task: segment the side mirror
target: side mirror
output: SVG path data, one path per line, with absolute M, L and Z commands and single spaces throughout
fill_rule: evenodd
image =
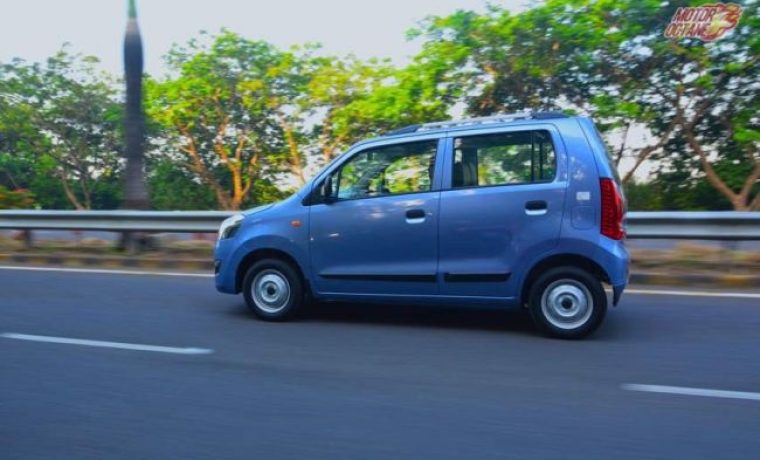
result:
M 332 175 L 327 178 L 323 184 L 322 189 L 322 199 L 324 203 L 330 203 L 335 202 L 337 198 L 335 194 L 333 182 L 334 180 Z

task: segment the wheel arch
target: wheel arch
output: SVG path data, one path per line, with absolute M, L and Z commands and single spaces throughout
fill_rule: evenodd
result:
M 587 271 L 604 283 L 609 283 L 609 276 L 602 266 L 589 257 L 577 254 L 567 253 L 550 255 L 549 256 L 536 262 L 528 272 L 522 282 L 520 293 L 520 304 L 526 304 L 530 288 L 533 283 L 544 271 L 561 266 L 570 266 L 579 268 Z
M 247 253 L 241 260 L 236 269 L 235 282 L 235 286 L 236 292 L 241 292 L 243 281 L 247 272 L 253 264 L 260 260 L 271 258 L 281 260 L 291 265 L 297 272 L 301 278 L 304 288 L 309 292 L 309 283 L 303 269 L 294 257 L 287 252 L 280 249 L 270 248 L 259 248 Z

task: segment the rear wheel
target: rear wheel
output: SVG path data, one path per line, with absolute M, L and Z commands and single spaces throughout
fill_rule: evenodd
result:
M 299 274 L 289 263 L 276 259 L 264 259 L 255 263 L 248 271 L 243 282 L 243 294 L 248 307 L 260 318 L 272 321 L 281 321 L 292 318 L 302 306 L 304 302 L 303 284 Z
M 534 321 L 540 329 L 550 336 L 568 339 L 579 339 L 587 336 L 598 328 L 605 316 L 607 307 L 607 298 L 601 283 L 596 277 L 584 270 L 573 267 L 556 267 L 539 276 L 530 289 L 529 298 L 529 308 Z

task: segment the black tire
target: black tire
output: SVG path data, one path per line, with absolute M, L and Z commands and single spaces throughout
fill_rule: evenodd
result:
M 263 259 L 253 264 L 247 272 L 242 285 L 243 295 L 248 306 L 259 318 L 270 321 L 283 321 L 293 318 L 303 306 L 305 302 L 304 295 L 303 282 L 299 272 L 290 263 L 277 259 Z M 258 296 L 254 291 L 254 283 L 258 283 Z M 285 297 L 285 286 L 283 282 L 287 282 L 287 297 Z M 275 299 L 271 302 L 267 302 L 268 299 Z
M 528 302 L 530 313 L 538 328 L 551 337 L 566 339 L 581 339 L 594 332 L 601 324 L 606 314 L 607 306 L 607 296 L 599 279 L 585 270 L 574 267 L 564 266 L 551 269 L 540 275 L 530 287 Z M 584 303 L 584 299 L 588 299 L 592 302 Z

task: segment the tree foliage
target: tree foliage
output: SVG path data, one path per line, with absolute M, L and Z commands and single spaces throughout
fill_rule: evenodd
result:
M 460 11 L 422 21 L 408 36 L 421 43 L 421 51 L 405 66 L 395 66 L 389 60 L 328 56 L 314 43 L 286 50 L 224 30 L 215 35 L 203 34 L 166 55 L 168 74 L 160 78 L 146 77 L 146 107 L 148 114 L 148 178 L 153 208 L 205 208 L 238 209 L 278 199 L 356 141 L 406 125 L 448 118 L 460 109 L 472 116 L 527 110 L 558 110 L 592 116 L 603 134 L 629 188 L 632 209 L 760 209 L 760 167 L 758 109 L 760 33 L 757 0 L 741 1 L 744 13 L 736 29 L 714 42 L 667 38 L 662 34 L 680 3 L 655 0 L 549 0 L 517 14 L 492 5 L 484 12 Z M 117 205 L 122 168 L 121 95 L 114 90 L 114 81 L 94 71 L 91 59 L 62 52 L 40 65 L 16 61 L 0 66 L 0 186 L 33 190 L 38 204 L 47 207 L 103 208 Z M 654 167 L 649 182 L 642 182 L 639 170 L 644 163 Z
M 272 184 L 289 183 L 297 187 L 304 183 L 310 170 L 329 161 L 339 152 L 358 140 L 399 126 L 447 116 L 452 91 L 438 84 L 440 71 L 417 62 L 403 69 L 396 69 L 384 60 L 361 61 L 352 56 L 342 59 L 315 56 L 316 46 L 311 45 L 282 51 L 265 42 L 248 40 L 228 30 L 216 36 L 205 37 L 173 50 L 167 61 L 174 74 L 160 80 L 150 80 L 148 87 L 148 112 L 162 128 L 163 153 L 186 165 L 197 181 L 212 190 L 219 207 L 233 209 L 262 202 L 259 192 L 270 195 Z
M 28 64 L 19 60 L 0 66 L 0 126 L 2 130 L 2 149 L 0 153 L 0 164 L 7 180 L 17 186 L 29 188 L 38 184 L 41 180 L 52 178 L 58 182 L 56 188 L 65 198 L 68 206 L 78 209 L 91 209 L 96 202 L 101 206 L 112 206 L 118 199 L 118 176 L 121 169 L 120 152 L 122 142 L 120 129 L 121 111 L 112 82 L 95 70 L 96 59 L 70 54 L 64 49 L 43 64 Z
M 516 15 L 495 6 L 484 14 L 461 10 L 449 16 L 429 18 L 411 35 L 425 39 L 422 54 L 447 62 L 446 80 L 461 82 L 466 90 L 465 100 L 469 114 L 480 115 L 530 108 L 584 113 L 593 116 L 613 147 L 615 159 L 631 158 L 632 165 L 623 176 L 627 182 L 645 160 L 657 160 L 663 173 L 685 166 L 695 178 L 703 178 L 737 209 L 760 209 L 757 181 L 760 176 L 757 109 L 760 75 L 757 71 L 759 46 L 757 1 L 743 1 L 744 15 L 737 29 L 715 42 L 705 43 L 695 39 L 669 40 L 662 33 L 679 4 L 652 0 L 549 0 L 544 4 Z M 631 129 L 646 132 L 649 142 L 633 147 L 629 140 Z
M 260 90 L 258 83 L 268 78 L 269 72 L 280 63 L 281 55 L 268 43 L 247 40 L 226 31 L 209 45 L 193 39 L 186 47 L 174 48 L 166 61 L 177 76 L 160 81 L 150 81 L 147 87 L 149 115 L 162 127 L 165 140 L 163 151 L 170 156 L 183 155 L 187 160 L 188 167 L 201 183 L 214 194 L 218 206 L 224 209 L 239 209 L 244 202 L 254 204 L 258 201 L 251 194 L 257 182 L 266 181 L 266 174 L 276 167 L 275 156 L 282 153 L 283 147 L 273 112 L 264 99 L 255 96 Z
M 0 209 L 20 209 L 32 207 L 34 204 L 34 196 L 30 191 L 22 189 L 10 190 L 0 184 Z

